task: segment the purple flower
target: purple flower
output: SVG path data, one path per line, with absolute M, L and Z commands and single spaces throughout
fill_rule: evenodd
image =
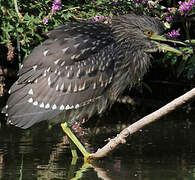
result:
M 99 21 L 101 21 L 105 18 L 101 15 L 99 16 L 98 17 Z
M 174 38 L 175 38 L 179 36 L 180 36 L 179 30 L 180 32 L 179 28 L 178 30 L 173 30 L 167 34 L 171 37 Z
M 120 13 L 122 11 L 120 9 L 116 9 L 115 11 L 116 13 Z
M 98 20 L 97 16 L 96 18 L 95 16 L 92 20 L 95 22 L 99 21 Z
M 182 5 L 182 1 L 179 1 L 178 4 L 181 5 Z
M 104 19 L 104 23 L 107 24 L 110 22 L 110 18 L 109 17 L 105 17 Z
M 118 6 L 120 4 L 117 2 L 113 2 L 112 5 L 114 6 Z
M 61 8 L 60 6 L 53 5 L 55 6 L 52 6 L 52 8 L 54 11 L 58 11 L 62 9 Z
M 61 0 L 55 0 L 52 5 L 52 10 L 55 12 L 61 10 L 62 7 Z
M 192 9 L 194 5 L 195 1 L 195 0 L 189 0 L 187 1 L 183 1 L 185 2 L 179 1 L 178 4 L 180 5 L 179 8 L 180 13 L 185 15 L 186 17 Z
M 87 121 L 85 120 L 87 119 L 83 118 L 81 123 L 83 124 Z
M 173 19 L 173 18 L 172 14 L 171 16 L 166 17 L 166 21 L 169 22 Z
M 81 134 L 82 136 L 85 135 L 85 131 L 81 131 Z
M 172 9 L 170 8 L 168 8 L 168 12 L 171 12 Z
M 145 4 L 146 2 L 146 0 L 133 0 L 136 5 Z
M 93 21 L 97 22 L 98 21 L 103 21 L 104 17 L 101 15 L 95 17 L 94 16 Z
M 44 18 L 43 21 L 44 24 L 48 24 L 48 21 L 50 21 L 46 18 Z

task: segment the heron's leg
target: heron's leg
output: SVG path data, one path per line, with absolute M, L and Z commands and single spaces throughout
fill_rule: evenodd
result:
M 66 123 L 61 123 L 61 126 L 63 130 L 72 141 L 77 147 L 81 152 L 86 160 L 87 159 L 90 157 L 90 153 L 86 151 L 86 149 L 84 147 L 77 138 L 72 132 L 70 128 L 69 128 L 67 123 L 65 122 Z
M 68 138 L 69 140 L 71 151 L 73 159 L 74 158 L 78 158 L 76 147 L 75 145 L 70 138 Z

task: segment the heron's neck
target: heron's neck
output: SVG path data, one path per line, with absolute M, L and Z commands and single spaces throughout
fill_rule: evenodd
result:
M 150 61 L 149 57 L 144 51 L 134 48 L 129 44 L 121 44 L 116 46 L 116 52 L 118 55 L 118 61 L 116 61 L 114 71 L 114 78 L 112 86 L 113 97 L 117 97 L 121 95 L 124 90 L 128 87 L 132 87 L 133 86 L 143 78 L 143 76 L 147 71 L 150 65 Z

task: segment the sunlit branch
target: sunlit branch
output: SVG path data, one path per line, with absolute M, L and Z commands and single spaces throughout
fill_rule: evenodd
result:
M 98 149 L 96 153 L 92 154 L 91 154 L 90 158 L 96 159 L 101 158 L 105 156 L 112 151 L 118 147 L 118 145 L 123 144 L 125 143 L 128 136 L 136 132 L 145 126 L 157 120 L 166 115 L 180 106 L 191 100 L 195 97 L 195 88 L 191 89 L 193 90 L 188 91 L 188 92 L 172 101 L 156 111 L 148 115 L 143 118 L 132 124 L 128 127 L 123 130 L 114 138 L 109 141 L 105 146 L 100 149 Z

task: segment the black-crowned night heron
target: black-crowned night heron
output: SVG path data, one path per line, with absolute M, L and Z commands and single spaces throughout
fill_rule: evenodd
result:
M 79 142 L 69 128 L 75 121 L 79 121 L 84 118 L 88 119 L 96 113 L 100 114 L 110 107 L 123 92 L 127 87 L 131 87 L 143 77 L 151 63 L 149 53 L 161 50 L 166 50 L 175 52 L 181 54 L 178 50 L 160 42 L 165 41 L 172 41 L 166 39 L 162 34 L 164 29 L 162 23 L 155 18 L 144 16 L 139 16 L 132 14 L 115 17 L 112 20 L 112 26 L 97 22 L 88 21 L 74 22 L 69 22 L 47 33 L 48 39 L 34 49 L 30 55 L 24 60 L 22 69 L 19 72 L 19 79 L 14 83 L 9 92 L 10 96 L 4 109 L 9 123 L 25 129 L 30 127 L 34 124 L 48 119 L 52 122 L 61 123 L 64 130 L 81 151 L 85 157 L 91 156 Z

